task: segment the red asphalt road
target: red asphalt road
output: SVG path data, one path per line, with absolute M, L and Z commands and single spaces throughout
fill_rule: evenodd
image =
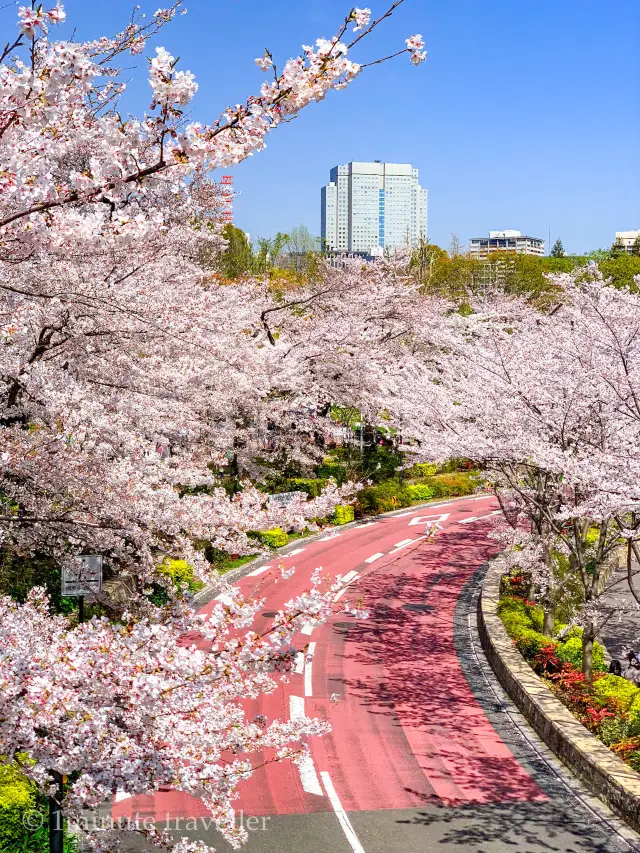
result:
M 330 721 L 332 734 L 309 740 L 314 764 L 302 773 L 290 762 L 271 764 L 259 770 L 241 789 L 236 808 L 256 817 L 330 811 L 332 807 L 319 773 L 328 773 L 343 808 L 348 812 L 419 807 L 429 803 L 451 805 L 541 801 L 547 799 L 499 737 L 476 700 L 462 672 L 454 648 L 454 614 L 459 594 L 476 569 L 499 549 L 487 536 L 496 502 L 489 496 L 422 508 L 336 532 L 332 539 L 300 543 L 299 553 L 270 561 L 274 570 L 246 576 L 236 583 L 246 596 L 266 597 L 265 611 L 276 611 L 288 600 L 308 588 L 311 572 L 318 566 L 333 576 L 359 572 L 341 601 L 363 598 L 371 616 L 365 621 L 339 614 L 308 636 L 298 635 L 298 648 L 315 642 L 310 673 L 296 672 L 272 694 L 252 703 L 251 712 L 288 720 L 293 704 L 309 716 Z M 183 817 L 205 817 L 209 814 L 199 801 L 181 792 L 162 791 L 152 796 L 130 798 L 114 803 L 113 817 L 152 817 L 158 821 Z M 435 543 L 421 539 L 427 519 L 447 514 Z M 276 566 L 297 567 L 294 576 L 283 581 Z M 270 623 L 269 617 L 258 616 L 257 630 Z M 341 698 L 336 704 L 329 699 L 336 692 Z

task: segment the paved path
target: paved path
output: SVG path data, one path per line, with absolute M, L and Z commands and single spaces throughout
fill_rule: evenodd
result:
M 487 536 L 496 507 L 490 495 L 389 516 L 302 544 L 279 562 L 296 567 L 296 573 L 284 582 L 276 571 L 254 569 L 237 583 L 247 595 L 257 594 L 267 599 L 261 627 L 284 602 L 307 587 L 311 571 L 320 564 L 330 575 L 348 574 L 352 585 L 342 599 L 363 598 L 372 615 L 364 622 L 343 615 L 299 638 L 299 648 L 309 644 L 288 684 L 251 704 L 251 711 L 281 718 L 303 713 L 331 721 L 332 735 L 310 740 L 312 761 L 300 769 L 289 763 L 268 765 L 243 786 L 237 808 L 251 834 L 246 853 L 450 853 L 544 853 L 611 853 L 628 848 L 581 803 L 510 722 L 473 645 L 468 620 L 482 567 L 497 548 Z M 113 806 L 113 817 L 151 817 L 193 838 L 204 838 L 221 852 L 229 849 L 213 829 L 206 829 L 206 812 L 200 803 L 179 792 L 165 791 L 154 796 L 122 799 Z M 434 544 L 424 541 L 425 522 L 437 517 L 444 528 Z M 341 695 L 338 704 L 329 700 L 334 693 Z

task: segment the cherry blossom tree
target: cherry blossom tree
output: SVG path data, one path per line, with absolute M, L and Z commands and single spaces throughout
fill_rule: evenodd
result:
M 345 496 L 335 485 L 315 501 L 299 501 L 286 509 L 271 506 L 250 486 L 230 500 L 211 474 L 229 450 L 270 419 L 282 424 L 305 400 L 344 393 L 339 383 L 351 354 L 349 336 L 336 330 L 320 376 L 313 366 L 321 349 L 320 324 L 310 348 L 293 322 L 313 304 L 287 305 L 260 280 L 226 286 L 209 277 L 198 262 L 204 251 L 221 246 L 215 222 L 218 197 L 207 176 L 211 168 L 230 167 L 263 148 L 267 134 L 311 103 L 349 84 L 367 67 L 350 59 L 350 52 L 404 2 L 397 0 L 374 21 L 368 9 L 352 9 L 333 39 L 320 39 L 278 70 L 270 52 L 255 62 L 270 76 L 258 93 L 207 124 L 185 120 L 198 84 L 163 47 L 150 60 L 151 108 L 143 119 L 125 118 L 117 108 L 124 87 L 115 62 L 126 53 L 140 55 L 149 39 L 182 10 L 181 0 L 149 19 L 134 19 L 119 35 L 86 43 L 49 40 L 49 30 L 66 19 L 62 4 L 48 9 L 35 1 L 19 10 L 19 33 L 0 55 L 0 333 L 2 337 L 0 485 L 2 547 L 20 555 L 50 555 L 64 566 L 86 551 L 104 553 L 112 570 L 133 572 L 138 594 L 128 608 L 74 627 L 52 613 L 38 590 L 25 605 L 0 600 L 0 741 L 2 754 L 24 762 L 24 772 L 72 819 L 117 788 L 136 794 L 169 783 L 202 797 L 230 841 L 243 840 L 234 825 L 232 802 L 236 783 L 250 775 L 257 761 L 304 755 L 300 737 L 323 731 L 318 722 L 287 723 L 247 720 L 239 700 L 274 688 L 273 672 L 288 666 L 290 640 L 301 623 L 326 619 L 336 586 L 321 591 L 319 574 L 311 591 L 287 606 L 264 637 L 245 632 L 260 602 L 243 603 L 232 590 L 208 619 L 195 615 L 188 594 L 166 582 L 169 604 L 155 608 L 147 594 L 157 566 L 167 554 L 188 558 L 203 579 L 212 580 L 193 540 L 205 539 L 221 549 L 243 551 L 246 531 L 285 523 L 298 528 L 327 512 Z M 417 65 L 425 59 L 423 38 L 413 35 L 402 51 Z M 202 639 L 199 649 L 183 647 L 179 639 L 196 634 Z M 367 389 L 372 408 L 380 409 L 381 392 Z M 337 300 L 338 278 L 327 293 Z
M 554 604 L 570 589 L 574 594 L 574 622 L 583 628 L 583 667 L 590 676 L 593 639 L 613 613 L 602 605 L 602 597 L 612 579 L 621 543 L 626 543 L 631 582 L 631 556 L 638 553 L 638 524 L 640 461 L 637 451 L 640 439 L 638 353 L 640 325 L 640 300 L 637 294 L 613 289 L 593 267 L 553 278 L 563 298 L 546 314 L 519 300 L 491 297 L 466 319 L 455 313 L 442 320 L 449 325 L 435 374 L 438 382 L 430 399 L 430 440 L 440 453 L 465 456 L 482 462 L 503 508 L 506 524 L 498 536 L 513 547 L 506 560 L 530 570 L 546 604 L 546 630 L 552 630 Z

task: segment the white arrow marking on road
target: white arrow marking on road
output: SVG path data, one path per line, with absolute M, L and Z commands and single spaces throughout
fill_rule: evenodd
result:
M 305 692 L 305 696 L 312 696 L 312 662 L 316 646 L 316 642 L 311 642 L 309 646 L 307 653 L 305 664 L 304 678 Z
M 263 573 L 271 569 L 271 565 L 267 565 L 257 569 L 247 575 L 247 577 L 253 577 L 258 576 Z
M 410 521 L 408 526 L 411 526 L 421 524 L 425 524 L 430 521 L 435 521 L 439 523 L 446 521 L 449 517 L 451 513 L 443 513 L 445 514 L 438 515 L 420 516 L 415 518 Z
M 382 552 L 380 552 L 373 555 L 365 560 L 366 563 L 372 563 L 384 555 Z
M 365 853 L 365 852 L 342 805 L 333 785 L 332 781 L 328 772 L 321 772 L 320 775 L 332 807 L 351 847 L 354 853 Z
M 288 558 L 288 557 L 296 555 L 306 550 L 305 548 L 299 548 L 289 552 L 283 556 Z

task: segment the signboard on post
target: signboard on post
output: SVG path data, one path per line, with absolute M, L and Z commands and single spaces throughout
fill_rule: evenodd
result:
M 299 491 L 292 491 L 269 495 L 269 505 L 286 506 L 297 500 L 299 496 L 306 499 L 306 493 Z
M 81 597 L 96 592 L 100 592 L 102 588 L 103 568 L 103 555 L 84 555 L 76 558 L 76 566 L 72 567 L 67 566 L 63 567 L 62 578 L 62 596 L 75 597 Z

